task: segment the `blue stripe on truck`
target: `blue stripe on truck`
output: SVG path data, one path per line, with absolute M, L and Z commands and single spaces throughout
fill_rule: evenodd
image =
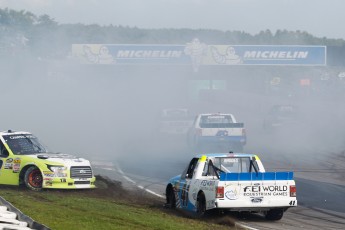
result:
M 254 173 L 221 173 L 220 176 L 220 181 L 244 181 L 263 180 L 293 180 L 293 172 L 267 172 L 263 173 L 261 172 L 257 173 L 253 172 Z

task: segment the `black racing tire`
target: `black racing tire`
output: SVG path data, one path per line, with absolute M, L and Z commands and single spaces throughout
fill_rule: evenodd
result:
M 32 166 L 26 170 L 24 177 L 24 182 L 27 188 L 34 191 L 40 191 L 42 190 L 43 178 L 41 171 L 36 166 Z
M 176 207 L 176 201 L 175 194 L 172 188 L 169 188 L 166 196 L 167 203 L 167 207 L 172 208 L 170 209 L 175 209 Z
M 202 192 L 198 194 L 196 204 L 196 211 L 197 217 L 204 217 L 206 214 L 206 201 L 205 196 L 203 192 Z
M 282 209 L 272 209 L 268 211 L 267 212 L 265 216 L 266 219 L 269 220 L 275 221 L 278 220 L 282 219 L 284 212 L 284 210 Z

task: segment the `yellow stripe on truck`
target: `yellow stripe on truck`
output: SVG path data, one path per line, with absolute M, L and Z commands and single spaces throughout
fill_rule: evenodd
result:
M 206 162 L 207 157 L 204 155 L 199 159 L 199 162 Z

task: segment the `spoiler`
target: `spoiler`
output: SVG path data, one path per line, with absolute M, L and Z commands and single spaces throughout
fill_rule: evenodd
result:
M 266 173 L 261 172 L 255 173 L 257 172 L 253 172 L 251 173 L 221 173 L 220 176 L 220 181 L 244 181 L 263 180 L 293 180 L 293 172 L 264 172 Z
M 200 127 L 203 128 L 242 128 L 244 127 L 244 123 L 200 123 Z

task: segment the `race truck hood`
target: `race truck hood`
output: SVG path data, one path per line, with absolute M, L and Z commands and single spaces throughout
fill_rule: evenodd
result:
M 39 159 L 46 160 L 53 162 L 59 163 L 65 165 L 65 166 L 69 166 L 90 165 L 90 163 L 88 160 L 71 155 L 67 154 L 53 153 L 42 153 L 44 154 L 30 155 L 30 157 Z

